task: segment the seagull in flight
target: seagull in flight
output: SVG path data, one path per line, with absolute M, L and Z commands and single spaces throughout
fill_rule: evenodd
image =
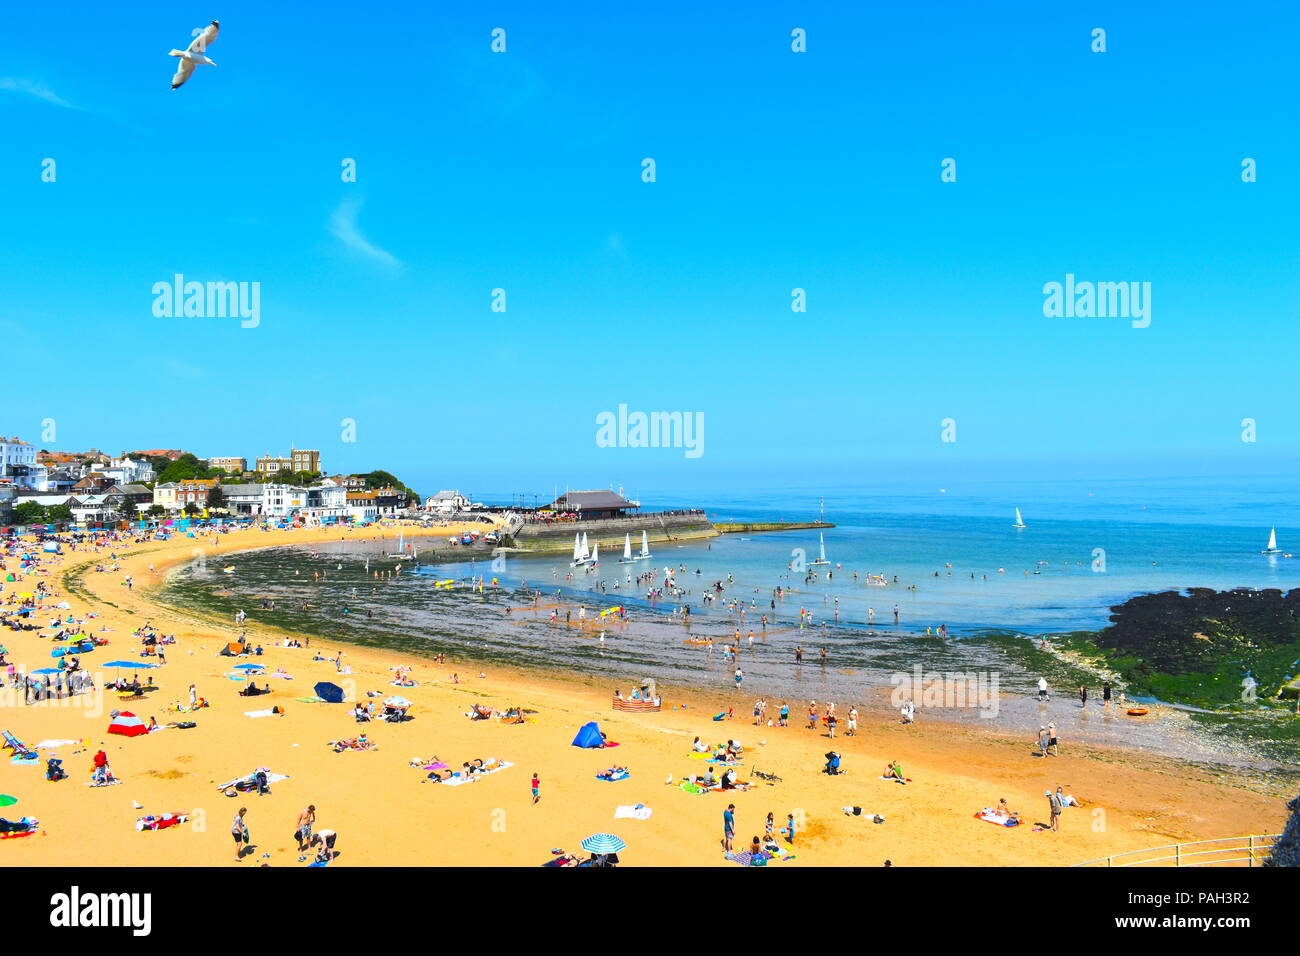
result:
M 168 55 L 180 58 L 177 70 L 172 79 L 171 87 L 174 91 L 187 81 L 197 65 L 217 65 L 205 53 L 206 48 L 216 40 L 219 30 L 219 23 L 214 19 L 191 43 L 185 51 L 172 49 Z

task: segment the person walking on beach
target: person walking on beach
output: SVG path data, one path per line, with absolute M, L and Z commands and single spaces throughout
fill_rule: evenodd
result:
M 1085 685 L 1079 685 L 1079 695 L 1081 703 L 1081 707 L 1086 708 L 1087 698 L 1087 690 Z
M 1109 706 L 1111 699 L 1111 685 L 1109 681 L 1105 681 L 1103 685 L 1102 693 L 1103 701 L 1103 706 Z
M 896 603 L 893 607 L 893 619 L 895 624 L 899 624 L 899 607 Z
M 1040 677 L 1038 681 L 1038 700 L 1043 701 L 1049 699 L 1048 694 L 1048 684 L 1045 677 Z
M 1059 821 L 1063 805 L 1061 798 L 1058 794 L 1051 791 L 1045 791 L 1045 795 L 1049 801 L 1050 826 L 1051 832 L 1059 832 Z
M 779 713 L 778 726 L 783 728 L 788 726 L 790 708 L 788 702 L 783 702 L 779 709 Z
M 298 848 L 301 853 L 311 844 L 312 830 L 315 820 L 316 811 L 314 805 L 310 805 L 299 813 L 295 835 L 298 842 Z
M 735 829 L 735 818 L 734 814 L 735 808 L 734 804 L 729 804 L 723 815 L 724 835 L 722 843 L 725 852 L 732 852 Z
M 1049 753 L 1054 756 L 1059 756 L 1059 751 L 1057 729 L 1055 724 L 1049 722 L 1048 726 L 1049 740 Z
M 232 828 L 232 834 L 236 847 L 236 861 L 241 862 L 244 851 L 249 846 L 250 834 L 245 819 L 247 808 L 245 807 L 240 809 L 233 819 Z
M 1044 757 L 1048 755 L 1048 749 L 1050 745 L 1050 736 L 1046 726 L 1040 725 L 1040 729 L 1038 737 L 1038 744 L 1040 752 L 1040 756 Z
M 801 645 L 798 645 L 795 650 L 795 660 L 796 664 L 801 664 L 803 656 L 803 649 Z
M 808 712 L 808 729 L 816 729 L 818 714 L 818 709 L 815 699 L 810 704 Z
M 532 804 L 536 805 L 540 800 L 540 793 L 539 789 L 540 785 L 540 781 L 538 773 L 534 771 L 531 781 Z
M 856 707 L 851 705 L 847 717 L 847 725 L 846 736 L 856 736 L 857 722 L 858 713 Z

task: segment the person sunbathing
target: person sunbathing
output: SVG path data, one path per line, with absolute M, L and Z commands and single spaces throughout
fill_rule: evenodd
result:
M 994 812 L 1012 819 L 1019 819 L 1018 812 L 1011 810 L 1006 798 L 1001 798 L 993 811 Z
M 615 766 L 595 775 L 600 779 L 611 781 L 630 775 L 626 767 L 621 767 Z
M 702 741 L 700 737 L 697 736 L 694 741 L 692 748 L 693 752 L 698 753 L 706 753 L 710 751 L 710 746 Z
M 887 764 L 882 776 L 886 779 L 895 779 L 901 782 L 906 782 L 900 763 L 896 759 Z
M 435 755 L 428 759 L 416 758 L 412 758 L 409 762 L 409 766 L 420 769 L 440 762 L 438 757 Z

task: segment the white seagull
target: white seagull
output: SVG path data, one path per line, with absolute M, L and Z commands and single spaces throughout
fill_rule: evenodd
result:
M 168 55 L 180 58 L 177 70 L 172 79 L 171 87 L 174 91 L 187 81 L 197 65 L 217 65 L 205 53 L 206 48 L 217 39 L 219 28 L 219 22 L 215 20 L 196 37 L 185 51 L 172 49 Z

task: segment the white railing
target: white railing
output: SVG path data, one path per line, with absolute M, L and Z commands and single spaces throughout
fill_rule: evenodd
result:
M 1235 865 L 1257 866 L 1267 858 L 1281 834 L 1265 834 L 1172 844 L 1107 856 L 1073 865 L 1077 867 L 1101 866 L 1110 867 L 1161 866 L 1187 867 Z

